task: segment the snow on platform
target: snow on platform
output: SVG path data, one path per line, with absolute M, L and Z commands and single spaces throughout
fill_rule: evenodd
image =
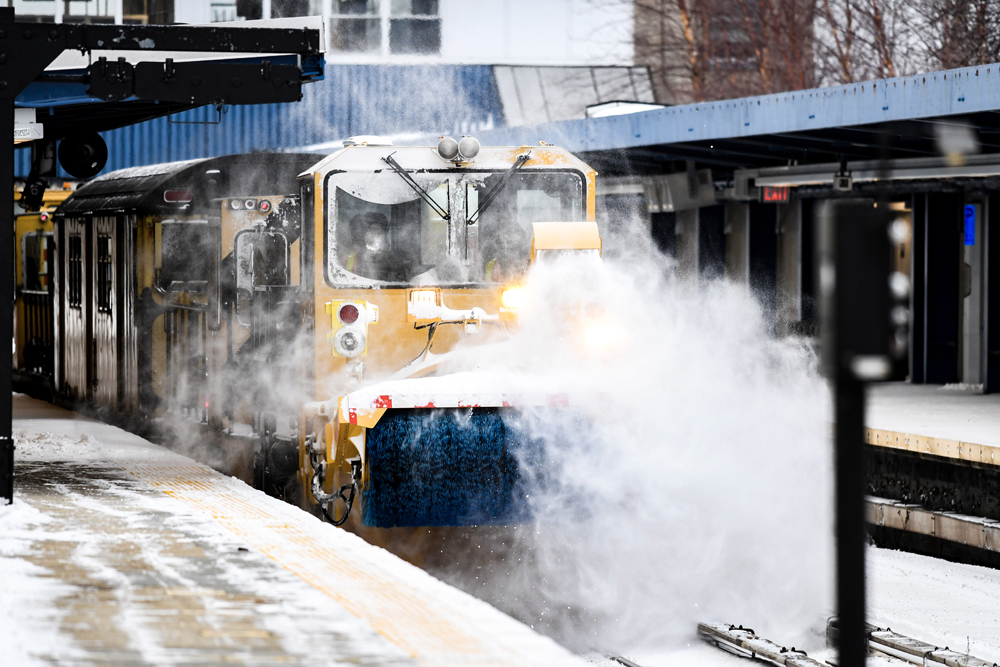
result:
M 982 394 L 979 389 L 961 385 L 915 385 L 907 383 L 884 383 L 872 385 L 868 394 L 866 425 L 870 428 L 1000 447 L 1000 394 Z
M 580 665 L 586 662 L 485 603 L 451 587 L 357 537 L 182 456 L 117 429 L 22 396 L 15 396 L 16 481 L 14 505 L 0 508 L 0 644 L 3 664 L 86 664 L 181 665 L 228 663 L 255 665 Z

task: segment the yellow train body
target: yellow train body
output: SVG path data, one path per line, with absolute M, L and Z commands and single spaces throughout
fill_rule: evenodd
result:
M 322 491 L 330 495 L 351 478 L 352 465 L 363 459 L 365 430 L 375 425 L 384 408 L 350 422 L 339 408 L 341 397 L 356 388 L 360 376 L 350 370 L 360 362 L 364 365 L 363 383 L 370 384 L 391 377 L 415 377 L 429 372 L 425 366 L 411 374 L 402 370 L 428 347 L 427 325 L 409 312 L 413 291 L 436 291 L 438 303 L 452 312 L 472 313 L 475 308 L 488 316 L 498 316 L 503 310 L 503 292 L 523 279 L 523 273 L 515 272 L 506 280 L 487 280 L 483 274 L 461 285 L 449 285 L 447 281 L 419 280 L 394 285 L 376 281 L 362 287 L 351 287 L 337 260 L 330 261 L 337 248 L 330 237 L 344 218 L 337 204 L 339 180 L 347 181 L 347 187 L 380 178 L 385 188 L 407 193 L 405 181 L 384 161 L 390 156 L 406 171 L 422 175 L 422 184 L 448 180 L 450 216 L 448 251 L 473 270 L 489 265 L 485 258 L 464 256 L 470 231 L 469 181 L 480 182 L 506 173 L 521 161 L 518 173 L 529 179 L 536 175 L 564 175 L 567 182 L 576 182 L 578 190 L 564 199 L 557 218 L 551 210 L 521 217 L 523 206 L 513 215 L 532 245 L 522 248 L 524 259 L 535 252 L 531 223 L 561 221 L 546 227 L 548 235 L 538 244 L 547 248 L 601 248 L 595 221 L 595 171 L 564 149 L 552 146 L 509 148 L 483 148 L 474 164 L 457 165 L 442 159 L 431 147 L 350 146 L 322 161 L 301 178 L 314 193 L 312 210 L 314 259 L 312 279 L 314 285 L 312 346 L 315 351 L 314 400 L 303 407 L 299 422 L 299 479 L 310 501 L 316 502 L 310 482 L 315 476 L 314 466 L 319 462 L 338 474 L 323 475 Z M 330 305 L 344 302 L 375 305 L 379 320 L 367 326 L 365 353 L 357 358 L 344 357 L 333 348 L 330 339 L 338 323 Z M 470 334 L 461 320 L 438 326 L 433 338 L 434 354 L 444 355 L 460 343 L 490 342 L 505 334 L 499 328 L 479 326 Z M 367 479 L 368 468 L 362 466 L 362 485 Z M 541 197 L 534 189 L 529 196 Z

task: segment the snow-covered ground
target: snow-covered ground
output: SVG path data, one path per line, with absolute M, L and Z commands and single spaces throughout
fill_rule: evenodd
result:
M 14 505 L 0 507 L 0 665 L 85 664 L 187 665 L 236 661 L 245 664 L 574 665 L 586 662 L 495 609 L 350 534 L 193 461 L 110 426 L 85 419 L 22 396 L 15 396 L 16 481 Z
M 595 655 L 579 660 L 525 626 L 357 538 L 181 456 L 113 427 L 16 395 L 17 480 L 14 505 L 0 508 L 0 665 L 112 663 L 174 665 L 235 661 L 247 664 L 578 664 L 617 665 Z M 869 550 L 870 622 L 917 638 L 1000 663 L 1000 571 L 880 549 Z M 693 617 L 689 642 L 623 655 L 646 667 L 735 667 L 746 662 L 696 641 Z M 741 618 L 704 619 L 740 623 Z

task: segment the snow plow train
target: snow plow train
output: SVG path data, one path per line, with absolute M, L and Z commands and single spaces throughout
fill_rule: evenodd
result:
M 317 321 L 324 315 L 330 327 L 316 327 L 316 350 L 326 341 L 328 356 L 317 354 L 317 375 L 337 387 L 332 400 L 307 404 L 301 412 L 299 478 L 309 497 L 336 523 L 344 521 L 358 497 L 364 526 L 445 526 L 520 522 L 528 517 L 523 466 L 537 464 L 540 454 L 522 420 L 521 408 L 566 404 L 565 395 L 529 395 L 485 374 L 444 372 L 449 350 L 460 342 L 501 340 L 514 333 L 527 267 L 547 250 L 601 250 L 593 209 L 595 173 L 562 148 L 483 148 L 468 137 L 456 149 L 445 138 L 436 149 L 351 146 L 316 166 L 309 177 L 325 205 L 314 204 L 317 222 L 325 215 L 326 263 L 315 273 Z
M 511 384 L 509 379 L 467 368 L 455 372 L 454 355 L 516 337 L 530 264 L 569 251 L 602 252 L 595 219 L 595 171 L 565 150 L 554 146 L 483 147 L 472 137 L 442 139 L 437 146 L 395 147 L 375 137 L 359 137 L 330 156 L 261 153 L 151 166 L 104 175 L 79 188 L 53 215 L 51 227 L 28 224 L 24 235 L 45 245 L 45 262 L 32 261 L 30 242 L 23 256 L 22 321 L 43 325 L 19 328 L 18 386 L 90 410 L 144 432 L 174 423 L 174 432 L 223 443 L 225 466 L 269 493 L 311 507 L 336 523 L 381 527 L 517 523 L 527 519 L 525 466 L 542 465 L 523 413 L 526 408 L 573 407 L 567 394 Z M 198 430 L 176 429 L 179 421 Z

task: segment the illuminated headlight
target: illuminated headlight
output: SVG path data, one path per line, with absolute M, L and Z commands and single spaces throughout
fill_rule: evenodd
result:
M 231 210 L 240 210 L 243 208 L 243 204 L 242 200 L 238 199 L 233 199 L 229 201 L 229 206 Z
M 510 288 L 503 291 L 501 297 L 501 311 L 514 313 L 523 307 L 527 297 L 527 291 L 523 288 Z
M 333 342 L 335 351 L 342 356 L 347 357 L 355 357 L 361 354 L 365 350 L 366 344 L 366 337 L 364 332 L 360 328 L 352 327 L 343 327 L 336 332 Z
M 590 348 L 594 350 L 612 350 L 625 345 L 627 335 L 623 328 L 619 325 L 605 321 L 597 321 L 592 323 L 584 329 L 583 334 L 584 343 Z
M 440 306 L 441 302 L 440 291 L 435 289 L 414 289 L 409 292 L 409 297 L 407 305 L 407 316 L 409 322 L 436 320 L 440 318 L 441 312 Z

